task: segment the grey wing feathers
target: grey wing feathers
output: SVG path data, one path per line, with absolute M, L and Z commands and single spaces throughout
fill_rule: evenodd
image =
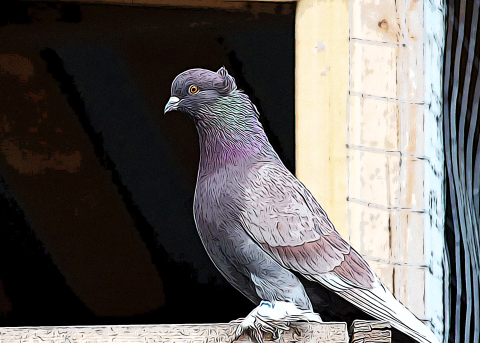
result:
M 367 288 L 372 288 L 375 281 L 373 273 L 368 265 L 358 253 L 338 234 L 325 212 L 307 189 L 291 174 L 282 166 L 275 164 L 264 164 L 252 170 L 247 178 L 251 184 L 244 187 L 244 197 L 246 202 L 252 202 L 245 208 L 252 208 L 251 212 L 245 213 L 247 222 L 243 227 L 255 241 L 280 264 L 287 268 L 301 273 L 309 279 L 314 280 L 335 291 L 340 291 L 354 287 Z

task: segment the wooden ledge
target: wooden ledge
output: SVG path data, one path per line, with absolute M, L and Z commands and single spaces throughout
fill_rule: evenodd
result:
M 96 5 L 119 5 L 126 6 L 149 7 L 167 7 L 184 8 L 217 9 L 241 11 L 274 13 L 275 4 L 285 3 L 286 5 L 295 3 L 298 0 L 42 0 L 42 2 L 69 3 L 73 3 L 79 5 L 95 4 Z M 24 2 L 38 2 L 38 0 L 20 0 Z M 286 9 L 285 14 L 291 13 Z
M 355 320 L 352 324 L 349 329 L 350 339 L 350 343 L 391 343 L 392 340 L 391 327 L 390 323 L 383 321 L 375 321 Z
M 0 328 L 0 343 L 35 343 L 39 342 L 58 343 L 168 343 L 212 343 L 229 342 L 238 324 L 232 323 L 222 323 L 218 324 L 140 325 L 118 326 L 83 326 L 61 327 L 8 327 Z M 284 333 L 278 343 L 311 343 L 315 342 L 330 343 L 348 343 L 348 336 L 346 323 L 303 323 L 292 323 L 292 326 L 298 329 L 299 335 L 292 329 Z M 246 336 L 242 336 L 238 341 L 244 343 L 252 342 Z

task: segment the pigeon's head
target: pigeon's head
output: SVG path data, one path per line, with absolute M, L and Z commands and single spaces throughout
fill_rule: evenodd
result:
M 171 96 L 164 109 L 164 113 L 176 110 L 185 112 L 191 115 L 196 115 L 203 109 L 216 103 L 219 98 L 228 96 L 234 92 L 237 88 L 234 78 L 229 75 L 226 69 L 223 67 L 216 72 L 203 69 L 190 69 L 178 75 L 173 81 L 171 89 Z

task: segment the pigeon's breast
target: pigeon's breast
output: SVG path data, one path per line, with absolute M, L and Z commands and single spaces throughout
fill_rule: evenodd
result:
M 198 231 L 200 231 L 209 227 L 223 227 L 228 226 L 232 220 L 239 220 L 238 216 L 242 211 L 242 204 L 241 204 L 243 185 L 245 182 L 245 167 L 233 164 L 224 166 L 208 173 L 199 173 L 195 192 L 194 205 L 194 213 Z

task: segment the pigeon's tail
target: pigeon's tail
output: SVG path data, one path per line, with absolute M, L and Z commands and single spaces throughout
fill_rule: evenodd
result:
M 431 330 L 400 303 L 396 300 L 392 294 L 378 281 L 375 288 L 368 290 L 366 289 L 354 288 L 336 293 L 370 315 L 378 319 L 388 321 L 395 328 L 411 337 L 421 343 L 440 343 Z

